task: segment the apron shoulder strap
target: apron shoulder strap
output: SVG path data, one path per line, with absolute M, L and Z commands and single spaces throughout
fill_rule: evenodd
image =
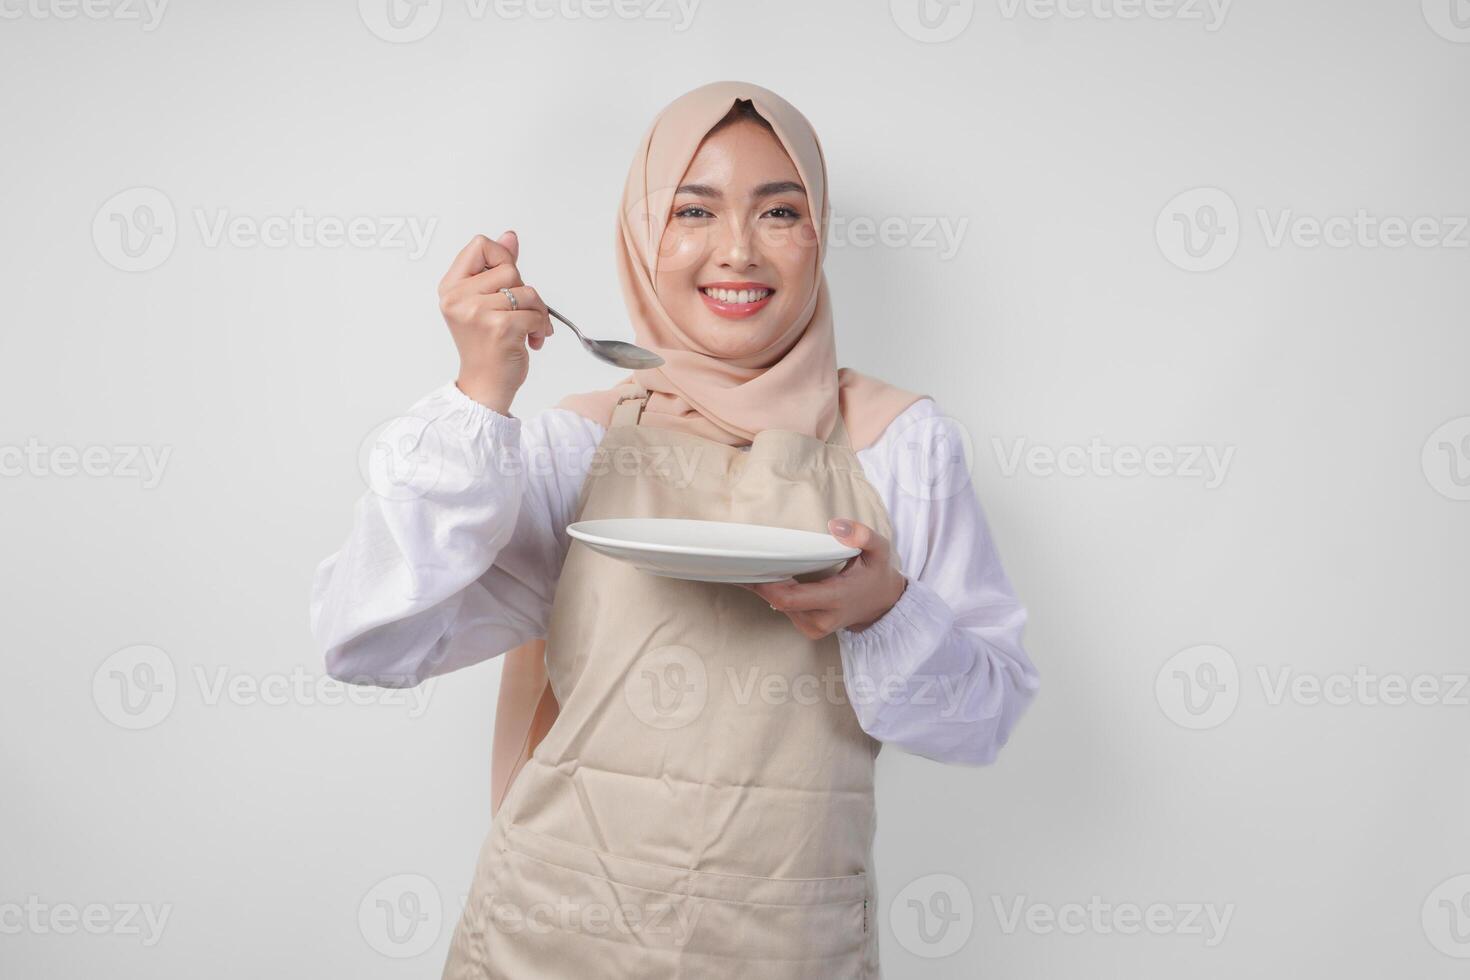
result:
M 625 386 L 620 393 L 611 416 L 610 427 L 616 427 L 622 425 L 637 425 L 650 393 L 635 381 Z

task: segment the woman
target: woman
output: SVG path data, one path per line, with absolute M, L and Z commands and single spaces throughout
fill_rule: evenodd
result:
M 510 752 L 534 744 L 494 816 L 445 968 L 445 977 L 878 977 L 877 910 L 872 864 L 874 756 L 884 741 L 939 761 L 980 765 L 993 759 L 1037 690 L 1037 673 L 1020 644 L 1025 613 L 1014 597 L 969 484 L 936 486 L 926 464 L 959 437 L 931 399 L 838 366 L 823 263 L 829 214 L 825 159 L 810 123 L 780 96 L 750 83 L 718 82 L 687 93 L 662 111 L 644 137 L 625 183 L 617 245 L 619 274 L 637 342 L 666 360 L 606 390 L 570 396 L 527 421 L 509 413 L 532 356 L 554 332 L 542 301 L 517 273 L 518 237 L 477 238 L 459 254 L 440 287 L 441 307 L 461 356 L 460 376 L 414 408 L 434 438 L 419 440 L 436 478 L 417 494 L 364 495 L 348 543 L 317 571 L 312 622 L 332 676 L 361 683 L 412 684 L 520 647 L 507 688 L 526 736 L 500 729 Z M 702 518 L 821 530 L 862 551 L 838 573 L 742 587 L 653 576 L 568 541 L 571 521 L 629 516 Z M 543 636 L 549 690 L 536 676 Z

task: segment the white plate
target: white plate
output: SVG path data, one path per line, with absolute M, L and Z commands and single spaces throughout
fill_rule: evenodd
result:
M 709 582 L 746 583 L 769 582 L 832 567 L 860 553 L 860 549 L 841 545 L 831 534 L 753 524 L 670 518 L 622 518 L 574 522 L 566 528 L 570 535 L 600 553 L 628 562 L 646 572 L 667 577 Z

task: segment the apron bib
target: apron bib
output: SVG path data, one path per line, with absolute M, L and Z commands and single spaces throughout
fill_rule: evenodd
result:
M 845 688 L 837 638 L 808 639 L 757 594 L 735 586 L 659 577 L 595 552 L 573 539 L 555 593 L 546 640 L 547 673 L 560 713 L 511 785 L 486 837 L 443 974 L 445 980 L 627 977 L 788 980 L 879 977 L 873 843 L 876 825 L 872 776 L 879 743 L 861 730 Z M 762 430 L 747 451 L 680 431 L 638 424 L 648 392 L 629 383 L 593 460 L 573 518 L 661 517 L 743 522 L 825 532 L 829 517 L 849 516 L 892 538 L 888 515 L 850 446 L 841 417 L 829 442 L 786 430 Z M 797 577 L 806 582 L 835 573 L 835 569 Z

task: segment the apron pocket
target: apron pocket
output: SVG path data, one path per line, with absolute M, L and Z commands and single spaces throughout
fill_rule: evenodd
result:
M 864 873 L 828 878 L 776 878 L 697 871 L 624 858 L 510 824 L 501 840 L 502 862 L 496 894 L 484 923 L 488 944 L 522 968 L 554 971 L 549 975 L 636 976 L 760 976 L 764 979 L 862 976 L 868 937 L 867 877 Z

